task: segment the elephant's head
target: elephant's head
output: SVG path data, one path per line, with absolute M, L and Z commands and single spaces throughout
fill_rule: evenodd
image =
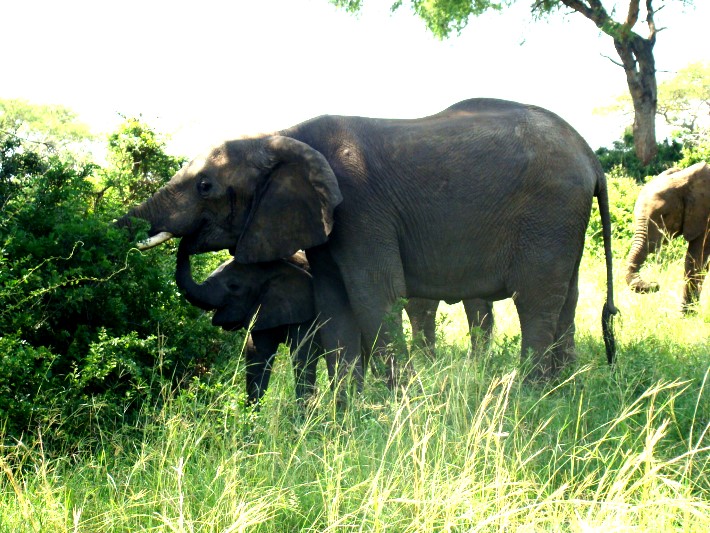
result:
M 252 319 L 257 316 L 252 329 L 257 331 L 290 324 L 298 324 L 314 319 L 315 313 L 311 275 L 298 265 L 307 264 L 299 254 L 291 259 L 244 265 L 232 260 L 225 262 L 202 283 L 196 283 L 192 277 L 189 253 L 190 244 L 183 238 L 178 251 L 177 258 L 176 281 L 190 303 L 204 310 L 215 310 L 211 323 L 227 330 L 234 330 L 249 326 Z
M 323 155 L 306 144 L 289 137 L 272 136 L 229 141 L 214 148 L 205 156 L 196 158 L 184 167 L 150 199 L 132 209 L 117 224 L 128 227 L 132 216 L 150 222 L 149 239 L 138 245 L 142 248 L 152 247 L 172 237 L 190 236 L 191 253 L 224 249 L 233 250 L 238 261 L 245 263 L 269 261 L 289 256 L 296 252 L 325 242 L 332 228 L 334 209 L 342 199 L 335 175 Z
M 659 287 L 657 283 L 644 281 L 638 273 L 649 252 L 656 251 L 664 239 L 681 235 L 690 242 L 703 234 L 707 226 L 707 202 L 702 199 L 710 194 L 710 168 L 704 162 L 682 170 L 675 168 L 663 172 L 643 187 L 636 202 L 634 212 L 634 236 L 627 260 L 627 284 L 637 292 L 656 292 Z

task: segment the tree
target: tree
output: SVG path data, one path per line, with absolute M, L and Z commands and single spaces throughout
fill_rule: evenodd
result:
M 680 70 L 672 79 L 659 84 L 659 97 L 658 114 L 663 116 L 666 122 L 677 129 L 678 136 L 692 143 L 696 143 L 700 135 L 706 134 L 710 128 L 710 62 L 696 62 Z
M 531 13 L 539 18 L 567 8 L 584 16 L 592 22 L 605 34 L 611 37 L 621 62 L 617 64 L 624 69 L 634 110 L 633 136 L 636 154 L 643 164 L 648 164 L 657 152 L 655 129 L 655 118 L 657 110 L 657 88 L 655 62 L 653 51 L 659 29 L 656 25 L 655 16 L 662 6 L 658 6 L 663 0 L 644 0 L 645 18 L 641 19 L 642 11 L 641 0 L 629 0 L 614 2 L 605 1 L 611 8 L 605 7 L 601 0 L 532 0 Z M 518 0 L 409 0 L 408 4 L 417 16 L 423 19 L 429 30 L 439 38 L 446 38 L 453 32 L 459 33 L 467 26 L 470 16 L 477 16 L 489 10 L 498 10 Z M 335 5 L 355 13 L 361 8 L 362 0 L 329 0 Z M 648 33 L 645 38 L 634 30 L 638 23 L 645 24 Z M 405 0 L 394 0 L 392 11 L 404 6 Z M 692 5 L 692 0 L 675 0 L 676 4 Z M 616 4 L 628 3 L 627 9 L 616 10 Z M 618 13 L 626 13 L 625 17 L 617 21 L 613 17 Z M 674 0 L 665 0 L 669 4 Z
M 657 114 L 662 117 L 667 124 L 674 128 L 673 136 L 687 144 L 695 144 L 704 135 L 710 131 L 710 62 L 697 62 L 680 69 L 674 77 L 658 84 L 658 103 Z M 623 94 L 618 97 L 614 104 L 598 109 L 602 113 L 619 113 L 628 114 L 633 112 L 633 107 L 629 94 Z
M 68 108 L 58 105 L 43 105 L 33 104 L 21 99 L 0 99 L 0 130 L 7 135 L 12 135 L 30 143 L 39 144 L 50 150 L 55 150 L 68 147 L 69 145 L 93 140 L 87 125 L 78 121 L 76 113 Z

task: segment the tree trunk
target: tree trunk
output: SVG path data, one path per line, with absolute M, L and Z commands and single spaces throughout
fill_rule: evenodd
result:
M 657 87 L 655 73 L 655 62 L 653 54 L 657 31 L 654 20 L 653 0 L 645 0 L 646 16 L 646 23 L 649 29 L 649 38 L 643 38 L 632 30 L 639 20 L 640 8 L 640 0 L 630 0 L 626 20 L 622 23 L 614 21 L 599 0 L 558 0 L 563 4 L 591 20 L 603 32 L 612 37 L 617 52 L 621 58 L 634 108 L 635 115 L 633 127 L 635 153 L 645 166 L 655 157 L 657 150 L 655 131 L 655 116 L 657 108 Z M 543 12 L 549 12 L 558 2 L 536 2 L 532 5 Z
M 657 145 L 655 129 L 655 118 L 657 110 L 657 89 L 655 63 L 653 53 L 654 39 L 645 39 L 635 34 L 631 34 L 623 38 L 614 38 L 614 45 L 622 61 L 634 109 L 633 137 L 636 155 L 643 165 L 648 165 L 657 154 Z

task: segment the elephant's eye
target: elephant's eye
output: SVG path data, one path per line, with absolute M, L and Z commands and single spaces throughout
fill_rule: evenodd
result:
M 240 284 L 232 282 L 228 282 L 227 286 L 229 290 L 232 294 L 241 294 L 245 292 L 245 291 L 244 287 Z
M 207 178 L 203 177 L 199 179 L 198 184 L 198 190 L 200 194 L 205 195 L 209 193 L 212 188 L 212 184 Z

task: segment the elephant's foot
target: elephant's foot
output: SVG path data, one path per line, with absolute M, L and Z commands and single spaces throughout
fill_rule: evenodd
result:
M 689 280 L 686 284 L 683 291 L 682 306 L 682 312 L 684 316 L 688 316 L 697 314 L 699 309 L 699 304 L 702 287 L 702 281 L 694 280 Z
M 541 356 L 532 356 L 528 359 L 527 363 L 530 370 L 525 378 L 525 382 L 536 385 L 545 385 L 558 378 L 565 369 L 574 367 L 577 359 L 574 341 L 569 339 L 564 339 L 548 350 Z
M 552 377 L 558 377 L 565 369 L 573 367 L 576 363 L 577 358 L 574 337 L 574 329 L 572 326 L 571 330 L 561 336 L 556 342 L 551 351 Z
M 650 293 L 657 292 L 661 286 L 656 282 L 647 282 L 639 278 L 635 278 L 628 282 L 629 287 L 635 292 L 640 293 Z
M 550 369 L 537 365 L 528 372 L 524 379 L 524 383 L 535 386 L 543 386 L 550 382 L 553 379 L 551 373 Z
M 413 338 L 410 350 L 412 353 L 417 352 L 423 353 L 426 358 L 431 362 L 436 361 L 436 347 L 434 343 L 428 343 L 425 339 L 418 336 L 417 338 Z
M 552 363 L 552 350 L 547 350 L 542 354 L 530 352 L 527 358 L 523 358 L 521 362 L 523 368 L 529 369 L 525 375 L 524 382 L 533 385 L 544 385 L 548 383 L 553 379 L 554 369 Z

